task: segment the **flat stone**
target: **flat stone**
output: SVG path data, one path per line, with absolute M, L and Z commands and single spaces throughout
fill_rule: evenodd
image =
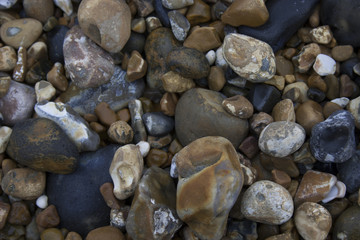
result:
M 43 23 L 45 23 L 49 17 L 53 15 L 54 11 L 54 5 L 53 1 L 49 0 L 25 0 L 23 1 L 23 5 L 26 15 L 26 16 L 37 19 Z M 39 6 L 43 6 L 40 9 Z
M 171 93 L 181 93 L 195 87 L 195 84 L 193 80 L 182 76 L 178 73 L 176 72 L 170 71 L 162 75 L 161 79 L 164 90 Z
M 345 210 L 336 220 L 334 225 L 333 232 L 332 236 L 333 235 L 334 239 L 358 239 L 360 236 L 360 231 L 358 227 L 357 228 L 357 224 L 360 219 L 360 207 L 355 205 L 354 205 Z
M 111 226 L 104 226 L 102 227 L 101 227 L 91 230 L 86 237 L 86 240 L 94 240 L 107 239 L 120 240 L 124 240 L 126 239 L 121 230 L 115 227 Z
M 174 119 L 170 117 L 165 115 L 161 112 L 151 112 L 149 113 L 145 113 L 142 117 L 145 127 L 149 135 L 154 136 L 163 136 L 169 133 L 173 130 L 175 125 L 174 120 Z
M 204 52 L 220 47 L 222 43 L 221 41 L 218 33 L 214 27 L 198 27 L 193 30 L 186 39 L 183 44 L 184 47 L 197 49 L 198 50 Z

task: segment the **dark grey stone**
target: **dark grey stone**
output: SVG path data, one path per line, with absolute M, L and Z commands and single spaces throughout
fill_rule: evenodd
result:
M 170 21 L 168 15 L 169 10 L 165 8 L 162 4 L 162 0 L 154 0 L 154 2 L 153 2 L 156 14 L 159 19 L 164 27 L 170 27 Z
M 357 192 L 360 187 L 360 151 L 358 150 L 349 160 L 343 163 L 341 163 L 337 164 L 337 168 L 339 173 L 338 177 L 340 181 L 342 181 L 346 186 L 347 192 L 352 193 Z
M 255 84 L 251 89 L 248 95 L 249 102 L 250 101 L 253 105 L 255 110 L 259 112 L 263 112 L 270 113 L 275 105 L 281 100 L 281 92 L 273 86 L 265 84 Z
M 307 94 L 308 98 L 315 101 L 319 103 L 323 101 L 324 100 L 326 96 L 325 93 L 320 90 L 316 88 L 309 88 L 307 92 Z
M 341 63 L 340 68 L 340 72 L 347 75 L 352 79 L 353 79 L 357 76 L 356 75 L 353 70 L 353 68 L 356 64 L 360 63 L 360 59 L 358 58 L 351 58 Z
M 57 62 L 64 63 L 63 46 L 64 39 L 66 34 L 69 29 L 67 26 L 61 25 L 56 25 L 52 30 L 47 33 L 47 39 L 48 53 L 50 61 L 54 63 Z
M 132 31 L 129 39 L 122 50 L 123 53 L 127 53 L 130 55 L 133 50 L 135 50 L 139 52 L 140 54 L 143 52 L 145 44 L 146 39 L 144 35 L 145 34 L 142 34 L 135 32 Z
M 151 112 L 143 114 L 142 118 L 148 134 L 152 136 L 163 136 L 171 132 L 174 128 L 174 119 L 171 117 L 165 115 L 161 112 Z

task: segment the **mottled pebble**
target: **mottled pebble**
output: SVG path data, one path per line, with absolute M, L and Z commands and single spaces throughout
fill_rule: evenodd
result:
M 109 128 L 107 132 L 108 136 L 115 142 L 121 144 L 127 144 L 132 142 L 134 134 L 132 129 L 128 123 L 124 121 L 117 121 L 113 123 L 112 123 Z
M 237 117 L 244 119 L 250 118 L 253 114 L 254 108 L 253 110 L 253 105 L 243 96 L 237 95 L 233 96 L 233 97 L 225 99 L 222 101 L 222 105 L 228 113 L 229 113 Z

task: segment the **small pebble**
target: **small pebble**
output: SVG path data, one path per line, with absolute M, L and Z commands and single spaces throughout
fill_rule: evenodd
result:
M 168 9 L 180 9 L 187 6 L 192 5 L 194 2 L 194 0 L 161 0 L 163 6 Z
M 2 126 L 1 128 L 0 126 L 0 154 L 5 152 L 12 132 L 12 129 L 6 126 Z
M 36 217 L 36 222 L 39 227 L 45 228 L 49 228 L 56 227 L 60 222 L 60 218 L 57 211 L 56 207 L 54 205 L 50 205 L 47 207 L 39 213 Z
M 339 45 L 332 48 L 331 53 L 332 58 L 337 61 L 345 61 L 349 59 L 353 53 L 353 46 L 349 45 Z
M 73 11 L 73 7 L 72 2 L 71 0 L 54 0 L 54 4 L 60 8 L 65 14 L 69 16 L 72 15 Z
M 224 72 L 221 67 L 216 66 L 212 66 L 210 69 L 210 72 L 207 78 L 209 87 L 210 90 L 219 91 L 223 88 L 226 83 L 226 79 L 224 73 Z
M 315 61 L 316 58 L 321 52 L 319 45 L 315 43 L 311 43 L 309 44 L 304 46 L 299 53 L 299 54 L 293 57 L 292 60 L 296 69 L 301 73 L 306 73 L 311 67 Z
M 178 73 L 172 71 L 168 71 L 170 72 L 165 73 L 161 78 L 164 90 L 171 93 L 181 93 L 195 87 L 195 83 L 192 79 L 183 77 Z
M 87 235 L 86 238 L 86 240 L 92 240 L 105 239 L 120 240 L 124 240 L 126 239 L 122 232 L 117 228 L 112 226 L 102 226 L 104 227 L 99 227 L 90 231 Z
M 129 61 L 127 65 L 127 74 L 126 79 L 131 82 L 141 78 L 145 76 L 147 69 L 147 62 L 143 59 L 141 55 L 138 51 L 134 50 L 135 51 L 132 51 Z
M 13 70 L 16 64 L 17 60 L 17 58 L 15 50 L 10 46 L 5 46 L 0 48 L 0 71 L 9 71 Z
M 206 59 L 208 60 L 210 66 L 214 64 L 216 59 L 216 54 L 214 50 L 212 50 L 208 51 L 205 55 Z
M 117 121 L 117 117 L 116 114 L 110 107 L 106 102 L 102 102 L 98 104 L 95 109 L 95 113 L 101 123 L 108 127 L 113 123 Z
M 121 208 L 119 200 L 116 199 L 113 192 L 114 186 L 111 182 L 105 182 L 107 183 L 102 184 L 99 189 L 108 207 L 112 209 L 116 209 L 118 210 Z
M 46 195 L 42 195 L 38 197 L 36 201 L 36 204 L 39 208 L 44 209 L 47 207 L 48 207 L 48 197 Z
M 49 101 L 55 96 L 56 92 L 56 90 L 50 82 L 43 80 L 41 80 L 35 84 L 35 89 L 36 99 L 38 103 L 42 102 L 43 101 Z
M 12 202 L 10 212 L 7 219 L 8 223 L 16 225 L 26 225 L 30 223 L 31 221 L 31 217 L 29 209 L 25 202 L 22 201 Z
M 6 223 L 8 215 L 10 211 L 11 205 L 7 203 L 1 202 L 0 203 L 0 213 L 1 211 L 0 218 L 0 230 L 3 229 Z
M 330 101 L 332 102 L 339 105 L 341 108 L 345 108 L 348 104 L 350 101 L 349 99 L 345 97 L 340 97 L 342 98 L 337 98 Z
M 333 37 L 330 27 L 331 26 L 325 25 L 324 26 L 320 26 L 311 30 L 310 32 L 311 40 L 319 44 L 326 44 L 330 43 Z
M 278 102 L 273 108 L 272 112 L 272 116 L 275 122 L 280 121 L 288 121 L 295 122 L 296 117 L 294 109 L 294 105 L 292 101 L 289 99 L 285 99 L 283 100 Z
M 170 93 L 166 92 L 161 99 L 160 104 L 161 111 L 166 115 L 169 116 L 174 116 L 175 114 L 176 105 L 178 101 L 178 95 L 177 97 L 176 93 Z
M 190 23 L 187 18 L 178 11 L 174 10 L 168 12 L 168 16 L 170 21 L 172 31 L 176 39 L 180 41 L 184 41 L 186 38 L 190 29 Z
M 317 74 L 318 74 L 321 76 L 325 76 L 334 74 L 336 70 L 336 62 L 332 58 L 328 56 L 323 54 L 318 54 L 320 55 L 317 55 L 313 68 Z
M 219 35 L 214 27 L 199 27 L 190 32 L 189 36 L 185 39 L 183 46 L 189 48 L 193 48 L 198 50 L 202 52 L 207 52 L 210 50 L 220 47 L 222 43 L 221 42 Z
M 107 132 L 110 139 L 117 143 L 122 144 L 127 144 L 132 142 L 134 134 L 132 129 L 129 124 L 124 121 L 117 121 L 113 123 L 112 123 L 109 128 Z
M 50 240 L 48 239 L 55 240 L 64 240 L 63 234 L 62 233 L 59 229 L 55 228 L 47 228 L 41 233 L 40 238 L 42 240 Z
M 244 96 L 236 95 L 235 96 L 223 100 L 222 105 L 227 112 L 237 117 L 244 119 L 250 118 L 253 114 L 254 108 L 253 110 L 253 105 Z

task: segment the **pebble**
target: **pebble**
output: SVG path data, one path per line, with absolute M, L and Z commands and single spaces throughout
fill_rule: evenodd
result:
M 147 133 L 142 119 L 143 111 L 141 101 L 136 99 L 129 102 L 129 108 L 131 116 L 131 126 L 134 132 L 134 136 L 133 140 L 135 144 L 141 141 L 146 141 L 147 139 Z
M 11 224 L 18 225 L 26 225 L 30 223 L 31 221 L 31 217 L 29 209 L 25 202 L 21 201 L 17 201 L 19 202 L 14 202 L 11 204 L 11 208 L 9 213 L 8 215 L 7 222 Z
M 184 47 L 197 49 L 198 50 L 202 52 L 207 52 L 210 50 L 220 47 L 222 43 L 220 39 L 220 37 L 218 33 L 214 27 L 198 27 L 191 31 L 189 35 L 185 40 L 183 44 Z
M 0 48 L 0 71 L 9 71 L 13 70 L 16 64 L 17 60 L 15 49 L 10 46 L 5 46 Z
M 286 222 L 292 217 L 294 210 L 294 206 L 292 198 L 288 191 L 285 188 L 278 184 L 267 180 L 261 180 L 263 181 L 258 181 L 251 185 L 245 192 L 242 199 L 241 211 L 247 219 L 258 222 L 263 223 L 270 224 L 274 224 L 278 225 Z
M 224 57 L 227 62 L 232 69 L 240 76 L 252 82 L 258 83 L 263 82 L 270 79 L 274 76 L 276 69 L 275 61 L 275 57 L 273 52 L 270 46 L 266 43 L 251 37 L 245 35 L 232 33 L 227 35 L 224 40 L 223 47 L 223 51 Z
M 242 140 L 247 136 L 248 130 L 248 123 L 247 121 L 231 115 L 225 111 L 221 104 L 224 98 L 220 93 L 214 91 L 196 88 L 198 89 L 192 89 L 184 93 L 177 104 L 175 118 L 175 130 L 180 143 L 184 146 L 197 139 L 206 136 L 222 136 L 230 140 L 235 147 L 238 147 Z M 211 126 L 206 124 L 209 121 L 213 123 Z M 218 119 L 216 122 L 211 119 Z M 191 118 L 191 116 L 196 116 L 196 118 Z
M 163 168 L 167 166 L 168 164 L 168 157 L 169 159 L 168 153 L 164 151 L 159 149 L 154 148 L 150 150 L 145 160 L 146 161 L 146 165 L 149 167 L 155 166 Z
M 13 80 L 20 82 L 24 82 L 27 69 L 26 70 L 27 64 L 27 53 L 26 49 L 22 46 L 20 46 L 18 50 L 17 61 L 13 71 L 13 76 L 12 74 Z
M 24 10 L 27 16 L 38 20 L 44 24 L 48 19 L 48 18 L 52 16 L 54 12 L 54 4 L 52 0 L 35 0 L 37 1 L 31 0 L 24 0 L 23 3 Z M 38 6 L 42 6 L 41 8 Z
M 23 121 L 31 117 L 36 100 L 35 92 L 33 87 L 20 83 L 11 80 L 10 85 L 6 94 L 6 95 L 0 98 L 0 111 L 2 115 L 3 120 L 3 124 L 10 126 L 12 126 Z
M 317 74 L 318 74 L 321 76 L 325 76 L 334 74 L 336 70 L 336 64 L 335 60 L 328 56 L 323 54 L 318 54 L 320 55 L 317 55 L 313 68 Z
M 117 228 L 112 226 L 105 226 L 101 227 L 94 229 L 87 234 L 86 239 L 87 240 L 94 240 L 107 239 L 120 240 L 124 240 L 126 239 L 122 232 Z
M 175 111 L 176 105 L 178 101 L 178 98 L 176 94 L 174 93 L 170 93 L 166 92 L 163 96 L 160 102 L 160 106 L 161 110 L 165 115 L 169 116 L 173 116 L 175 115 Z
M 227 62 L 224 57 L 223 53 L 223 49 L 222 46 L 218 48 L 217 48 L 216 52 L 216 56 L 215 65 L 221 68 L 225 71 L 228 67 L 229 66 Z
M 50 60 L 54 63 L 58 62 L 63 63 L 64 63 L 64 58 L 63 45 L 66 35 L 69 30 L 69 27 L 62 25 L 56 25 L 51 31 L 47 32 L 46 36 L 47 36 L 48 56 Z
M 316 203 L 309 202 L 305 202 L 298 207 L 295 212 L 294 217 L 296 227 L 299 233 L 305 240 L 316 239 L 326 239 L 332 225 L 332 219 L 330 213 L 322 206 Z
M 360 129 L 360 117 L 359 113 L 360 103 L 360 97 L 358 97 L 351 100 L 350 101 L 347 106 L 347 110 L 351 113 L 355 120 L 355 124 L 356 128 Z
M 282 186 L 287 189 L 290 187 L 291 183 L 291 179 L 289 175 L 285 172 L 280 170 L 274 169 L 271 171 L 272 177 L 272 178 L 274 181 L 276 183 Z
M 216 52 L 213 50 L 208 51 L 205 55 L 206 59 L 207 59 L 210 66 L 211 66 L 215 63 L 216 59 Z
M 129 7 L 125 1 L 107 0 L 103 1 L 95 0 L 87 0 L 85 1 L 81 1 L 78 11 L 78 18 L 80 26 L 83 31 L 91 40 L 95 42 L 105 50 L 112 53 L 120 52 L 130 37 L 131 29 L 131 15 Z
M 170 71 L 162 75 L 161 79 L 163 87 L 166 92 L 175 93 L 181 93 L 195 87 L 195 84 L 193 80 L 182 76 L 178 73 L 173 71 Z
M 55 122 L 67 135 L 76 146 L 80 152 L 85 151 L 94 151 L 98 149 L 100 142 L 100 138 L 98 134 L 89 128 L 88 123 L 76 112 L 69 106 L 60 102 L 42 102 L 36 104 L 34 109 L 39 117 L 46 118 Z
M 69 73 L 71 79 L 79 88 L 94 88 L 108 82 L 114 73 L 114 62 L 110 54 L 105 51 L 84 35 L 82 30 L 79 26 L 75 26 L 68 31 L 64 40 L 63 49 L 64 54 L 65 68 Z
M 340 97 L 342 98 L 337 98 L 330 101 L 338 105 L 342 108 L 345 108 L 348 104 L 350 101 L 349 99 L 345 97 Z
M 75 232 L 69 232 L 66 236 L 65 240 L 82 240 L 81 236 L 77 233 Z
M 180 9 L 191 5 L 194 4 L 194 0 L 161 0 L 163 6 L 168 9 Z
M 107 133 L 111 140 L 112 140 L 117 143 L 122 144 L 128 144 L 132 142 L 134 134 L 132 129 L 128 123 L 124 121 L 117 121 L 113 123 L 112 123 L 109 128 L 107 132 Z
M 359 156 L 360 152 L 356 150 L 356 153 L 347 161 L 343 163 L 339 163 L 337 164 L 338 176 L 339 180 L 341 180 L 346 186 L 346 188 L 347 192 L 352 193 L 357 192 L 360 187 L 360 183 L 359 178 L 360 180 L 360 175 L 358 174 L 360 166 L 360 160 Z
M 341 214 L 336 220 L 334 224 L 333 231 L 332 230 L 333 239 L 359 239 L 360 237 L 360 232 L 357 224 L 360 219 L 360 207 L 355 205 L 348 208 L 343 212 Z
M 253 114 L 254 111 L 253 106 L 244 96 L 239 95 L 235 95 L 235 96 L 225 99 L 222 101 L 222 105 L 226 111 L 234 116 L 244 119 L 250 118 Z
M 149 135 L 158 137 L 163 136 L 171 132 L 174 128 L 175 122 L 174 124 L 174 119 L 170 117 L 165 115 L 161 112 L 151 112 L 149 113 L 145 113 L 142 117 L 146 130 Z
M 263 83 L 274 86 L 279 90 L 282 91 L 284 89 L 285 85 L 285 77 L 282 76 L 274 75 L 274 77 L 269 80 L 268 80 Z
M 190 29 L 190 23 L 187 18 L 178 11 L 174 10 L 168 12 L 168 16 L 170 21 L 172 31 L 174 35 L 177 40 L 183 42 L 186 38 Z
M 0 126 L 0 154 L 4 153 L 5 152 L 12 133 L 12 129 L 6 126 L 2 126 L 1 128 Z
M 275 122 L 280 121 L 286 121 L 295 122 L 296 117 L 294 109 L 294 105 L 292 101 L 289 99 L 285 99 L 280 101 L 273 107 L 272 112 L 272 116 Z
M 284 87 L 282 98 L 284 99 L 288 98 L 292 100 L 294 102 L 298 102 L 303 103 L 309 100 L 308 95 L 307 97 L 307 92 L 309 88 L 305 82 L 297 82 L 293 83 L 286 85 L 285 89 Z
M 141 154 L 143 158 L 145 158 L 149 152 L 150 150 L 150 144 L 148 142 L 144 141 L 141 141 L 137 143 L 136 146 L 138 146 Z
M 36 100 L 38 103 L 44 101 L 49 101 L 55 96 L 56 92 L 56 90 L 50 82 L 43 80 L 41 80 L 35 84 L 35 88 Z
M 147 68 L 147 64 L 145 60 L 143 59 L 141 55 L 138 51 L 134 50 L 131 54 L 127 67 L 127 74 L 126 79 L 131 82 L 139 79 L 144 77 L 146 74 Z
M 11 82 L 11 77 L 7 74 L 3 74 L 5 73 L 1 74 L 0 75 L 0 98 L 4 97 L 7 93 L 9 89 Z
M 352 157 L 355 152 L 355 142 L 354 127 L 355 129 L 354 119 L 350 113 L 344 110 L 339 110 L 330 115 L 324 122 L 319 123 L 313 127 L 311 134 L 310 141 L 310 145 L 311 151 L 315 158 L 319 161 L 326 163 L 341 163 L 346 161 Z
M 265 84 L 255 84 L 251 89 L 248 95 L 248 99 L 252 104 L 255 110 L 259 112 L 263 112 L 270 113 L 275 105 L 280 101 L 281 97 L 281 93 L 279 90 L 272 86 Z
M 4 0 L 0 2 L 0 9 L 8 9 L 12 7 L 12 6 L 16 4 L 17 0 L 5 0 L 4 2 Z
M 117 116 L 114 110 L 112 110 L 110 106 L 105 102 L 101 102 L 96 106 L 95 111 L 94 109 L 95 114 L 101 123 L 108 127 L 112 124 L 117 121 Z
M 142 173 L 144 164 L 142 155 L 138 147 L 132 144 L 128 144 L 120 148 L 116 151 L 110 166 L 109 171 L 114 184 L 114 189 L 113 191 L 116 198 L 120 200 L 123 200 L 133 195 L 136 187 L 140 180 Z
M 260 112 L 253 115 L 249 122 L 251 130 L 257 135 L 261 135 L 260 134 L 265 127 L 269 124 L 274 121 L 272 117 L 268 114 L 264 112 Z
M 313 65 L 317 57 L 321 52 L 321 50 L 318 44 L 314 43 L 310 43 L 310 44 L 305 45 L 301 50 L 298 55 L 294 56 L 292 59 L 292 61 L 297 71 L 301 73 L 306 73 Z M 329 69 L 332 70 L 332 68 Z
M 43 195 L 39 196 L 36 200 L 36 204 L 39 208 L 44 209 L 47 207 L 48 207 L 48 197 L 46 195 Z
M 270 155 L 268 155 L 262 152 L 260 152 L 260 162 L 263 167 L 270 172 L 271 171 L 275 169 L 283 171 L 289 175 L 289 176 L 294 178 L 299 176 L 299 170 L 297 166 L 294 161 L 294 158 L 290 155 L 286 157 L 278 158 L 280 157 L 274 157 Z
M 2 179 L 1 183 L 1 187 L 4 192 L 9 195 L 13 197 L 18 198 L 25 200 L 33 200 L 39 197 L 44 192 L 45 188 L 46 180 L 46 176 L 44 172 L 37 171 L 29 168 L 16 168 L 7 172 Z
M 320 76 L 316 74 L 312 74 L 307 80 L 307 84 L 309 87 L 310 88 L 316 88 L 321 91 L 325 93 L 327 92 L 327 86 L 325 80 Z
M 63 234 L 62 233 L 59 229 L 55 228 L 47 228 L 49 229 L 45 229 L 42 233 L 41 231 L 40 239 L 43 240 L 47 240 L 49 239 L 54 240 L 64 240 Z
M 77 165 L 78 151 L 76 147 L 61 128 L 54 122 L 45 118 L 32 118 L 34 119 L 29 119 L 17 124 L 13 127 L 13 131 L 10 137 L 10 140 L 6 151 L 8 155 L 19 163 L 40 171 L 44 171 L 62 174 L 67 174 L 73 172 L 76 168 Z
M 353 46 L 349 45 L 338 45 L 331 49 L 331 55 L 333 59 L 340 62 L 344 61 L 349 60 L 354 51 Z
M 73 6 L 71 0 L 54 0 L 54 4 L 62 10 L 65 14 L 69 16 L 72 15 L 73 11 Z
M 3 229 L 6 223 L 8 215 L 10 211 L 11 205 L 7 203 L 1 202 L 0 203 L 0 213 L 1 211 L 0 218 L 0 230 Z
M 333 37 L 332 34 L 330 27 L 327 25 L 323 25 L 325 26 L 320 26 L 315 28 L 310 31 L 311 40 L 316 43 L 321 44 L 329 44 L 331 41 Z
M 243 153 L 250 159 L 254 158 L 259 151 L 258 145 L 258 141 L 256 137 L 249 135 L 251 136 L 249 136 L 243 140 L 239 147 L 239 150 Z
M 177 230 L 182 226 L 182 222 L 179 218 L 177 213 L 176 200 L 177 194 L 175 185 L 168 172 L 157 167 L 154 166 L 146 170 L 137 187 L 135 195 L 129 213 L 126 223 L 126 230 L 129 236 L 134 239 L 171 239 Z
M 308 100 L 297 107 L 296 112 L 296 120 L 305 130 L 307 135 L 311 135 L 310 134 L 312 130 L 315 125 L 320 123 L 325 120 L 324 119 L 322 111 L 322 108 L 320 104 L 312 100 Z
M 267 154 L 276 157 L 284 157 L 289 155 L 293 153 L 299 149 L 305 141 L 306 135 L 304 128 L 300 125 L 296 123 L 287 121 L 279 121 L 268 124 L 261 133 L 259 139 L 259 146 L 260 150 Z
M 179 179 L 176 198 L 177 212 L 179 216 L 191 229 L 194 233 L 202 239 L 220 239 L 224 233 L 226 225 L 228 214 L 235 203 L 243 184 L 243 176 L 236 152 L 231 143 L 226 139 L 222 137 L 206 137 L 195 140 L 178 152 L 174 157 Z M 217 202 L 222 202 L 221 207 Z M 223 186 L 218 189 L 219 185 Z
M 50 228 L 55 227 L 60 224 L 60 219 L 56 208 L 54 205 L 50 205 L 40 212 L 36 217 L 36 222 L 39 227 L 46 228 Z

